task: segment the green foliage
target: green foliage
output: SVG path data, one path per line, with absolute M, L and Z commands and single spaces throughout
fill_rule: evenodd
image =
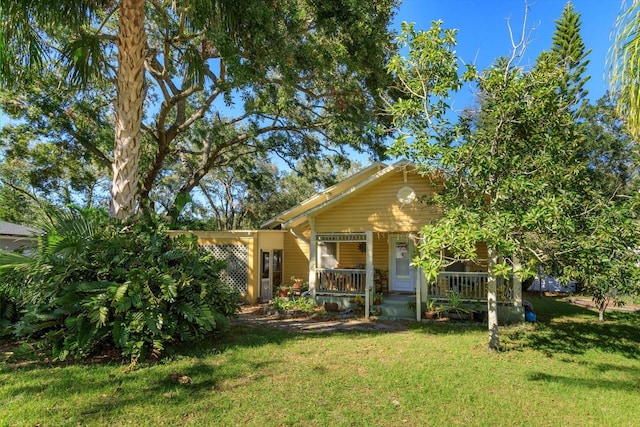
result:
M 554 298 L 535 299 L 538 323 L 503 328 L 504 346 L 501 353 L 486 353 L 479 346 L 486 338 L 486 329 L 472 324 L 462 327 L 452 322 L 433 322 L 398 326 L 400 334 L 386 328 L 372 332 L 371 325 L 352 322 L 341 324 L 337 333 L 302 333 L 299 323 L 283 321 L 280 327 L 240 324 L 233 325 L 233 332 L 219 340 L 183 347 L 176 357 L 152 368 L 125 375 L 118 364 L 25 364 L 0 363 L 2 410 L 0 424 L 21 426 L 50 425 L 131 425 L 270 426 L 300 426 L 314 424 L 328 426 L 454 426 L 464 424 L 480 426 L 527 425 L 636 426 L 637 414 L 632 408 L 640 407 L 640 324 L 639 313 L 617 312 L 606 325 L 593 322 L 591 310 Z M 188 376 L 193 382 L 180 384 L 175 374 Z M 331 398 L 325 405 L 309 403 Z M 330 329 L 335 326 L 333 321 L 325 325 Z M 453 409 L 450 402 L 461 402 Z
M 565 6 L 561 19 L 556 20 L 556 29 L 553 36 L 551 52 L 558 55 L 559 59 L 559 64 L 565 71 L 565 78 L 560 89 L 574 105 L 579 105 L 580 101 L 584 99 L 588 92 L 584 87 L 585 83 L 589 80 L 590 76 L 584 74 L 586 71 L 589 61 L 587 57 L 591 51 L 586 49 L 580 34 L 580 14 L 575 11 L 571 2 L 568 2 Z
M 278 310 L 298 310 L 306 312 L 313 312 L 316 306 L 314 300 L 309 298 L 302 297 L 296 298 L 294 297 L 288 298 L 277 297 L 272 300 L 271 305 L 272 308 Z
M 399 54 L 394 55 L 389 59 L 388 70 L 396 83 L 393 88 L 398 98 L 393 102 L 389 100 L 389 107 L 393 115 L 393 125 L 400 135 L 391 150 L 392 155 L 438 160 L 441 153 L 435 151 L 439 147 L 447 147 L 456 136 L 457 126 L 453 125 L 448 114 L 450 107 L 448 103 L 450 95 L 462 88 L 464 83 L 473 79 L 476 70 L 471 65 L 460 75 L 455 49 L 456 43 L 456 30 L 442 29 L 442 21 L 435 21 L 428 31 L 416 31 L 412 24 L 402 23 L 402 30 L 396 41 L 400 50 L 408 48 L 409 52 L 406 57 Z
M 22 223 L 30 221 L 30 212 L 35 210 L 32 205 L 53 204 L 60 206 L 71 203 L 85 207 L 107 204 L 109 174 L 111 170 L 110 152 L 114 141 L 112 112 L 109 108 L 111 94 L 104 82 L 98 82 L 82 91 L 61 85 L 64 76 L 59 68 L 53 67 L 35 82 L 25 82 L 0 90 L 0 104 L 5 114 L 15 120 L 5 122 L 0 130 L 0 155 L 3 159 L 3 166 L 0 170 L 0 198 L 3 208 L 3 217 Z
M 429 312 L 433 312 L 436 308 L 437 302 L 437 300 L 430 298 L 429 297 L 426 301 L 425 306 L 425 310 Z
M 20 189 L 29 188 L 26 170 L 38 172 L 36 190 L 47 184 L 56 192 L 37 191 L 42 194 L 58 196 L 62 204 L 70 202 L 64 191 L 73 180 L 74 190 L 89 198 L 109 194 L 102 188 L 112 160 L 124 155 L 113 151 L 114 134 L 112 116 L 111 99 L 122 99 L 114 106 L 144 104 L 141 114 L 118 114 L 120 118 L 142 120 L 130 129 L 141 127 L 140 154 L 126 153 L 130 158 L 121 161 L 141 172 L 128 175 L 127 180 L 140 179 L 140 185 L 124 183 L 113 187 L 136 190 L 140 208 L 169 214 L 175 220 L 188 195 L 197 192 L 200 185 L 211 186 L 204 177 L 231 168 L 243 175 L 243 168 L 271 155 L 282 159 L 291 166 L 302 163 L 306 176 L 327 158 L 335 158 L 337 164 L 346 163 L 350 151 L 367 152 L 377 159 L 384 157 L 385 141 L 378 124 L 387 117 L 378 113 L 381 101 L 380 93 L 387 89 L 389 78 L 383 67 L 392 48 L 388 26 L 396 0 L 365 2 L 359 0 L 258 2 L 196 1 L 179 2 L 164 0 L 144 3 L 144 29 L 149 49 L 144 49 L 145 70 L 144 101 L 132 91 L 115 91 L 114 82 L 121 78 L 113 70 L 123 70 L 115 43 L 126 35 L 119 34 L 120 15 L 111 1 L 72 1 L 72 17 L 67 5 L 48 9 L 36 2 L 20 0 L 0 9 L 0 16 L 7 24 L 0 35 L 0 72 L 6 79 L 31 67 L 42 70 L 39 80 L 14 79 L 0 98 L 1 107 L 24 124 L 6 137 L 9 145 L 17 133 L 27 145 L 40 145 L 48 155 L 35 163 L 31 149 L 19 158 L 25 163 L 38 164 L 38 168 L 22 169 Z M 251 221 L 269 218 L 254 205 Z M 85 99 L 91 100 L 92 113 L 85 110 Z M 251 172 L 259 177 L 258 167 Z M 130 54 L 141 55 L 142 49 Z
M 373 299 L 372 304 L 375 305 L 381 305 L 383 302 L 384 298 L 384 294 L 381 292 L 377 293 L 376 292 L 373 296 Z
M 170 237 L 164 224 L 153 218 L 139 218 L 128 225 L 109 219 L 104 211 L 87 210 L 54 214 L 54 223 L 44 228 L 46 233 L 40 237 L 37 254 L 31 262 L 14 268 L 14 272 L 3 280 L 15 289 L 24 286 L 26 290 L 23 300 L 27 313 L 14 325 L 17 337 L 37 339 L 57 359 L 63 360 L 69 356 L 81 358 L 99 350 L 102 345 L 114 346 L 135 362 L 139 357 L 159 356 L 167 344 L 177 341 L 194 341 L 215 330 L 225 330 L 228 317 L 238 311 L 237 293 L 221 283 L 219 274 L 224 265 L 209 254 L 199 250 L 194 236 L 182 235 Z
M 571 49 L 543 52 L 530 69 L 513 67 L 514 58 L 501 58 L 475 78 L 479 94 L 477 111 L 464 113 L 454 125 L 445 116 L 450 113 L 445 98 L 449 92 L 458 90 L 466 74 L 460 77 L 453 48 L 455 41 L 453 33 L 442 30 L 436 22 L 430 32 L 421 34 L 421 43 L 409 44 L 408 60 L 395 58 L 389 67 L 393 75 L 401 76 L 406 98 L 390 106 L 399 135 L 393 151 L 410 156 L 442 188 L 429 202 L 442 208 L 443 217 L 423 227 L 421 233 L 423 239 L 413 263 L 425 271 L 428 280 L 433 281 L 444 267 L 454 261 L 479 262 L 476 244 L 484 241 L 492 254 L 505 258 L 489 265 L 491 274 L 505 276 L 513 273 L 522 278 L 534 275 L 540 265 L 563 280 L 581 280 L 594 295 L 611 295 L 613 288 L 625 294 L 637 290 L 639 282 L 634 250 L 640 247 L 637 219 L 639 196 L 637 189 L 637 147 L 618 131 L 619 126 L 608 118 L 605 105 L 580 109 L 580 118 L 574 107 L 583 92 L 581 71 L 585 62 L 583 46 L 579 42 Z M 568 61 L 566 67 L 558 67 L 559 53 Z M 401 37 L 417 36 L 406 26 Z M 573 33 L 579 26 L 575 16 L 571 14 Z M 523 265 L 515 271 L 513 267 L 516 259 Z M 573 58 L 574 52 L 580 52 L 579 58 Z
M 474 311 L 462 305 L 463 301 L 459 293 L 452 291 L 450 291 L 447 297 L 447 304 L 443 305 L 441 311 L 449 312 L 453 312 L 459 314 L 468 314 Z

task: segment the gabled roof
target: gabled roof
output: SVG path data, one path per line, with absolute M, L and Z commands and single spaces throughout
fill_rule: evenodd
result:
M 37 229 L 3 221 L 0 221 L 0 235 L 4 236 L 25 237 L 30 237 L 36 234 L 40 234 L 43 232 Z
M 383 163 L 377 162 L 353 175 L 343 181 L 316 194 L 308 199 L 288 210 L 283 212 L 262 224 L 260 228 L 289 228 L 294 227 L 306 221 L 309 216 L 317 213 L 335 203 L 337 203 L 355 192 L 367 187 L 380 179 L 390 173 L 408 167 L 416 168 L 409 160 L 401 160 L 389 166 Z

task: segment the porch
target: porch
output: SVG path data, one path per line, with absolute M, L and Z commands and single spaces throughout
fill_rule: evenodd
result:
M 447 300 L 451 292 L 457 293 L 463 301 L 474 302 L 487 301 L 487 285 L 489 276 L 487 272 L 452 272 L 444 271 L 439 273 L 438 278 L 435 282 L 427 285 L 427 293 L 423 296 L 437 300 Z M 364 295 L 366 291 L 366 269 L 337 269 L 317 268 L 316 273 L 316 294 L 321 295 L 346 296 Z M 501 303 L 513 303 L 513 277 L 506 279 L 497 276 L 497 300 Z M 375 292 L 381 292 L 388 294 L 382 285 L 382 281 L 374 280 L 375 286 Z M 410 295 L 415 295 L 415 289 Z
M 476 312 L 475 319 L 480 322 L 485 318 L 487 309 L 487 290 L 489 276 L 487 272 L 454 272 L 442 271 L 434 283 L 426 284 L 423 275 L 419 275 L 417 286 L 423 291 L 418 293 L 415 287 L 413 292 L 383 292 L 383 303 L 378 306 L 369 305 L 369 311 L 375 311 L 379 309 L 381 313 L 377 318 L 392 320 L 415 320 L 421 318 L 420 314 L 425 311 L 425 302 L 429 299 L 434 300 L 439 304 L 446 305 L 449 301 L 451 294 L 456 292 L 464 306 Z M 320 304 L 325 301 L 336 302 L 341 309 L 354 308 L 354 298 L 359 295 L 363 297 L 367 295 L 366 278 L 366 270 L 358 269 L 317 269 L 316 299 Z M 508 279 L 496 277 L 496 294 L 500 315 L 503 320 L 513 320 L 511 311 L 518 304 L 513 285 L 518 286 L 512 277 Z M 369 301 L 374 301 L 374 293 L 381 293 L 380 285 L 369 290 Z M 416 306 L 419 300 L 419 314 Z
M 318 268 L 316 271 L 316 293 L 319 294 L 352 296 L 359 295 L 364 295 L 366 290 L 366 269 L 361 269 L 351 268 L 347 269 L 333 268 Z M 382 290 L 381 284 L 375 288 Z
M 355 233 L 319 233 L 311 232 L 309 264 L 309 293 L 319 304 L 325 301 L 338 302 L 340 307 L 347 309 L 356 296 L 363 296 L 365 317 L 378 310 L 372 310 L 376 294 L 382 293 L 384 297 L 400 295 L 412 300 L 413 314 L 408 319 L 419 320 L 425 308 L 425 303 L 430 300 L 435 300 L 438 304 L 449 305 L 453 298 L 475 311 L 486 311 L 489 275 L 486 271 L 470 272 L 468 269 L 482 267 L 467 265 L 452 265 L 452 271 L 441 271 L 434 283 L 428 283 L 423 273 L 418 269 L 411 266 L 411 258 L 415 250 L 414 243 L 409 234 L 395 233 L 376 233 L 375 238 L 371 231 Z M 521 304 L 520 298 L 514 290 L 514 285 L 518 287 L 513 278 L 505 279 L 496 277 L 496 303 L 504 307 L 509 306 L 513 307 Z M 384 285 L 378 272 L 383 272 L 385 276 Z
M 487 272 L 451 272 L 445 271 L 439 273 L 438 278 L 436 282 L 428 285 L 426 297 L 437 300 L 447 300 L 451 292 L 457 293 L 464 302 L 486 302 L 487 298 L 487 286 L 489 275 Z M 497 303 L 510 304 L 514 302 L 514 295 L 513 291 L 514 281 L 513 275 L 507 279 L 500 277 L 496 277 Z

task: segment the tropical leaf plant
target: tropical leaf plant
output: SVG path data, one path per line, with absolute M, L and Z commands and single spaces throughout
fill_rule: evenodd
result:
M 13 324 L 13 332 L 18 338 L 35 340 L 56 359 L 62 360 L 68 357 L 81 358 L 96 353 L 106 346 L 116 347 L 134 362 L 150 355 L 160 356 L 169 343 L 199 339 L 209 332 L 224 330 L 229 317 L 239 310 L 237 293 L 221 282 L 219 274 L 225 264 L 199 249 L 195 237 L 186 235 L 169 236 L 165 224 L 157 218 L 141 217 L 134 223 L 125 224 L 109 218 L 105 211 L 94 210 L 73 210 L 54 213 L 52 223 L 41 227 L 45 232 L 39 239 L 37 251 L 33 258 L 6 257 L 12 264 L 12 271 L 3 279 L 3 289 L 11 290 L 25 314 Z M 21 286 L 27 290 L 17 292 Z

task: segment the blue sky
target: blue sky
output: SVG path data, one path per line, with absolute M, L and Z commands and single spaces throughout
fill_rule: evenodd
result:
M 509 19 L 515 36 L 521 36 L 526 4 L 530 5 L 527 23 L 527 29 L 535 28 L 530 34 L 530 43 L 523 59 L 520 64 L 524 66 L 533 62 L 540 52 L 550 48 L 556 20 L 560 18 L 567 1 L 562 0 L 470 0 L 403 0 L 395 19 L 394 28 L 398 28 L 401 21 L 415 22 L 415 29 L 428 29 L 434 20 L 442 19 L 444 28 L 454 28 L 458 30 L 457 41 L 457 52 L 465 63 L 474 63 L 479 71 L 487 68 L 496 58 L 511 54 L 511 43 L 508 27 Z M 591 76 L 588 86 L 590 100 L 595 101 L 607 91 L 606 68 L 606 58 L 611 42 L 611 32 L 621 5 L 621 0 L 572 0 L 574 10 L 581 14 L 581 35 L 587 48 L 593 50 L 588 58 L 590 62 L 587 73 Z M 454 109 L 461 109 L 473 101 L 462 99 L 455 104 Z

